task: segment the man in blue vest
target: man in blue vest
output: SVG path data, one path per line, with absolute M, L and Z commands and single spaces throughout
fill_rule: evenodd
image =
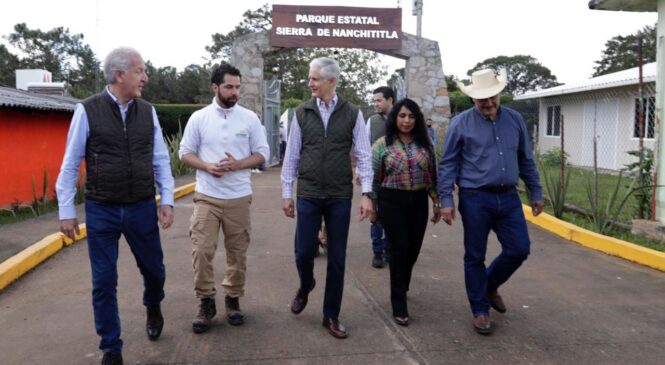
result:
M 521 265 L 530 253 L 530 241 L 521 202 L 516 187 L 519 177 L 523 180 L 528 190 L 533 216 L 540 214 L 543 207 L 542 190 L 525 122 L 520 114 L 514 110 L 500 106 L 500 94 L 506 85 L 507 78 L 504 69 L 498 78 L 490 68 L 472 73 L 472 85 L 459 84 L 461 91 L 473 99 L 474 107 L 453 118 L 448 131 L 439 170 L 440 181 L 439 186 L 444 221 L 450 225 L 455 218 L 453 197 L 454 183 L 459 186 L 459 210 L 464 228 L 464 264 L 466 291 L 473 315 L 472 326 L 478 334 L 489 335 L 493 330 L 489 315 L 490 307 L 503 314 L 507 310 L 498 290 Z M 490 231 L 494 230 L 503 250 L 486 269 L 485 263 L 488 235 Z
M 323 217 L 327 230 L 328 241 L 327 270 L 323 314 L 323 325 L 334 338 L 345 338 L 348 334 L 339 319 L 343 291 L 346 251 L 350 219 L 351 201 L 353 193 L 353 175 L 350 152 L 356 157 L 363 195 L 360 206 L 360 220 L 366 219 L 374 214 L 372 202 L 367 194 L 371 191 L 372 178 L 371 153 L 363 116 L 357 107 L 348 102 L 334 91 L 341 72 L 337 61 L 329 58 L 317 58 L 310 63 L 308 82 L 313 98 L 297 107 L 291 126 L 281 176 L 282 185 L 283 209 L 286 216 L 294 219 L 296 209 L 298 213 L 296 225 L 295 256 L 300 282 L 299 288 L 291 305 L 291 311 L 295 314 L 302 312 L 307 304 L 309 294 L 314 288 L 316 283 L 313 274 L 315 253 L 318 249 L 317 234 Z M 293 184 L 297 177 L 297 205 L 293 199 Z
M 79 165 L 85 159 L 87 172 L 85 209 L 89 257 L 91 266 L 93 305 L 96 331 L 101 338 L 100 348 L 103 352 L 102 364 L 122 364 L 122 345 L 116 290 L 118 275 L 117 271 L 118 241 L 121 233 L 127 240 L 144 280 L 143 303 L 147 311 L 146 332 L 152 342 L 160 337 L 163 325 L 160 303 L 164 297 L 165 272 L 158 223 L 165 229 L 173 224 L 174 183 L 168 154 L 154 107 L 140 98 L 142 89 L 148 80 L 143 59 L 136 50 L 129 48 L 116 48 L 104 60 L 104 75 L 109 84 L 102 92 L 77 104 L 71 123 L 61 170 L 56 185 L 56 189 L 59 205 L 60 229 L 63 234 L 73 240 L 80 234 L 74 202 Z M 161 196 L 161 205 L 158 210 L 155 199 L 155 182 L 158 186 Z
M 385 136 L 386 130 L 386 123 L 387 117 L 394 103 L 394 92 L 389 86 L 382 86 L 375 89 L 373 93 L 373 100 L 376 113 L 368 119 L 366 126 L 366 130 L 370 140 L 370 144 L 373 145 L 375 141 L 381 137 Z M 370 230 L 373 254 L 372 265 L 375 268 L 381 268 L 385 267 L 387 259 L 389 255 L 389 242 L 380 223 L 372 223 Z

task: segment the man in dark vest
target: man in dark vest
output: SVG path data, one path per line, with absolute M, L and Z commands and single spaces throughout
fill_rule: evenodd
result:
M 394 92 L 389 86 L 382 86 L 374 89 L 373 96 L 374 108 L 377 113 L 369 118 L 366 126 L 371 146 L 379 138 L 385 136 L 386 130 L 386 123 L 387 117 L 394 103 Z M 380 223 L 371 224 L 370 233 L 371 235 L 373 255 L 372 266 L 375 268 L 381 268 L 385 267 L 387 257 L 389 248 L 389 242 Z
M 317 58 L 310 63 L 308 82 L 313 97 L 297 107 L 291 126 L 281 175 L 283 203 L 285 216 L 293 218 L 297 208 L 298 218 L 296 223 L 295 260 L 301 284 L 291 304 L 291 311 L 295 314 L 302 312 L 307 304 L 309 294 L 314 288 L 316 283 L 313 274 L 315 253 L 317 249 L 317 234 L 323 217 L 327 229 L 328 259 L 323 312 L 323 325 L 331 335 L 337 338 L 345 338 L 348 334 L 339 319 L 343 291 L 346 251 L 350 219 L 351 201 L 353 193 L 353 175 L 350 152 L 356 157 L 363 195 L 360 206 L 360 220 L 368 218 L 374 214 L 372 202 L 367 194 L 371 191 L 372 178 L 371 153 L 363 116 L 357 107 L 348 102 L 335 91 L 340 72 L 338 62 L 329 58 Z M 297 205 L 293 201 L 292 188 L 297 177 Z
M 171 172 L 169 157 L 154 107 L 140 98 L 142 89 L 148 80 L 143 59 L 136 50 L 129 48 L 117 48 L 109 53 L 104 62 L 104 74 L 108 84 L 102 92 L 87 99 L 77 105 L 71 123 L 62 165 L 56 188 L 59 205 L 60 231 L 74 241 L 80 232 L 74 202 L 79 165 L 84 158 L 87 172 L 85 209 L 89 257 L 91 265 L 93 306 L 96 330 L 101 339 L 99 347 L 103 352 L 102 364 L 122 364 L 122 344 L 116 291 L 117 278 L 118 239 L 122 233 L 130 247 L 144 280 L 143 303 L 147 311 L 146 332 L 151 341 L 159 339 L 163 325 L 160 303 L 164 297 L 165 270 L 157 220 L 165 230 L 173 224 L 174 181 Z M 155 182 L 161 195 L 161 205 L 158 211 L 155 199 Z

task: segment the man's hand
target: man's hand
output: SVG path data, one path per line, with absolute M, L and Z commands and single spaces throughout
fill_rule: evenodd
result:
M 174 216 L 173 207 L 169 205 L 161 205 L 159 209 L 159 221 L 162 228 L 165 229 L 169 228 L 172 224 L 174 220 Z
M 242 168 L 238 160 L 235 159 L 233 155 L 228 152 L 225 152 L 225 153 L 227 157 L 221 160 L 217 165 L 221 167 L 224 172 L 230 172 L 238 170 Z
M 67 237 L 74 241 L 76 240 L 76 236 L 80 234 L 78 222 L 76 218 L 68 219 L 60 220 L 60 231 Z
M 531 202 L 531 204 L 532 212 L 533 216 L 537 216 L 542 212 L 544 205 L 543 201 L 541 200 L 537 201 L 535 201 Z
M 225 171 L 223 167 L 218 163 L 217 164 L 213 163 L 206 163 L 205 166 L 205 171 L 217 178 L 222 177 Z
M 284 212 L 284 213 L 287 217 L 294 218 L 295 216 L 294 200 L 291 198 L 283 198 L 282 201 L 282 208 Z
M 454 222 L 455 216 L 454 207 L 448 207 L 444 208 L 441 208 L 442 215 L 442 219 L 449 225 L 452 225 L 453 220 Z
M 363 196 L 361 202 L 360 207 L 359 218 L 360 216 L 360 221 L 362 221 L 366 218 L 373 218 L 371 217 L 375 215 L 374 205 L 372 199 L 367 196 Z

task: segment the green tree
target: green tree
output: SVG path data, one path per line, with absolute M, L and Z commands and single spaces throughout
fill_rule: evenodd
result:
M 656 25 L 652 26 L 647 26 L 633 34 L 626 36 L 619 35 L 612 38 L 605 43 L 605 48 L 599 61 L 594 61 L 597 65 L 594 69 L 593 77 L 616 72 L 627 69 L 638 67 L 639 63 L 639 54 L 638 39 L 642 38 L 642 53 L 643 63 L 655 62 L 656 58 Z
M 179 93 L 178 102 L 192 104 L 205 104 L 209 103 L 212 97 L 211 90 L 211 71 L 209 67 L 193 64 L 186 67 L 182 73 L 180 73 L 177 81 L 179 88 Z
M 452 75 L 447 75 L 446 74 L 445 79 L 447 86 L 448 93 L 456 91 L 459 91 L 459 88 L 457 84 L 458 80 L 456 76 L 451 74 Z
M 5 45 L 0 44 L 0 85 L 13 87 L 15 84 L 15 71 L 19 66 L 19 59 L 7 49 Z
M 282 81 L 282 98 L 291 98 L 304 100 L 309 99 L 311 94 L 307 85 L 308 74 L 309 70 L 308 61 L 316 57 L 333 56 L 330 49 L 313 48 L 306 48 L 290 49 L 286 48 L 264 55 L 264 77 L 269 78 L 275 73 Z M 372 51 L 356 49 L 346 49 L 334 53 L 334 57 L 339 61 L 342 73 L 338 82 L 338 91 L 353 103 L 367 105 L 367 96 L 372 92 L 370 86 L 377 83 L 387 74 L 386 67 L 376 61 L 376 54 Z M 212 34 L 212 45 L 204 47 L 210 56 L 210 61 L 221 59 L 228 60 L 233 43 L 239 36 L 260 31 L 269 31 L 272 26 L 272 11 L 267 3 L 260 8 L 253 11 L 249 10 L 243 14 L 243 19 L 233 30 L 226 34 Z
M 171 66 L 162 67 L 158 68 L 154 67 L 150 61 L 146 61 L 146 73 L 149 79 L 149 81 L 144 87 L 142 91 L 142 97 L 151 102 L 157 104 L 167 104 L 181 102 L 180 97 L 178 81 L 178 73 L 176 68 Z
M 498 74 L 499 70 L 503 68 L 507 70 L 507 85 L 504 92 L 513 95 L 518 95 L 530 91 L 557 86 L 558 84 L 557 79 L 548 68 L 540 64 L 534 57 L 526 55 L 517 55 L 513 56 L 501 56 L 490 58 L 478 63 L 466 73 L 470 76 L 475 71 L 489 68 L 493 70 Z
M 71 86 L 72 95 L 76 97 L 84 97 L 92 94 L 97 91 L 95 85 L 100 73 L 99 62 L 89 46 L 83 42 L 84 34 L 71 34 L 67 28 L 57 27 L 45 32 L 39 29 L 29 29 L 25 22 L 14 25 L 14 32 L 5 37 L 11 45 L 19 51 L 19 68 L 37 68 L 46 70 L 51 72 L 54 80 L 68 81 Z

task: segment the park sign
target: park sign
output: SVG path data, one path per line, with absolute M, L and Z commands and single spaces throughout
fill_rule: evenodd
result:
M 373 8 L 322 6 L 303 6 L 273 5 L 272 16 L 271 45 L 277 47 L 291 47 L 298 48 L 321 47 L 360 48 L 373 49 L 400 49 L 402 45 L 401 18 L 402 14 L 402 8 Z

